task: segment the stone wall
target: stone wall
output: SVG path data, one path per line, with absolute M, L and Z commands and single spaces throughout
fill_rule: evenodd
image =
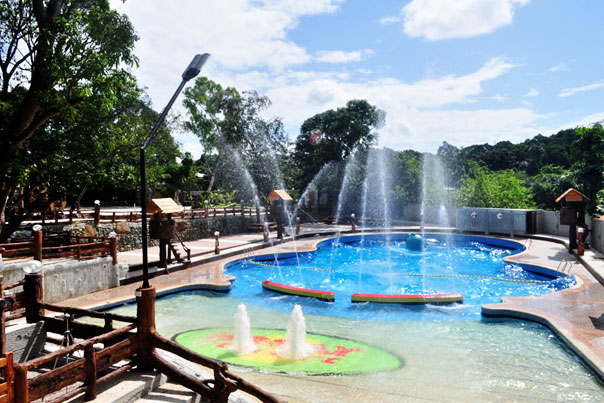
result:
M 129 267 L 125 265 L 113 265 L 111 256 L 82 261 L 72 260 L 67 260 L 55 263 L 45 264 L 42 267 L 44 302 L 51 303 L 119 286 L 119 278 L 124 278 Z M 11 264 L 6 264 L 0 274 L 4 276 L 4 284 L 10 284 L 24 279 L 23 267 L 30 262 L 27 261 Z
M 205 238 L 212 238 L 215 231 L 219 231 L 221 235 L 230 235 L 244 232 L 249 224 L 256 223 L 256 216 L 247 216 L 219 215 L 215 217 L 188 219 L 175 219 L 177 226 L 178 232 L 184 242 Z M 118 239 L 118 251 L 125 251 L 141 248 L 142 228 L 141 222 L 121 222 L 113 223 L 101 223 L 96 228 L 99 237 L 106 237 L 112 232 L 116 232 Z M 84 236 L 86 225 L 94 225 L 91 223 L 76 223 L 72 224 L 48 224 L 44 226 L 44 230 L 53 232 L 68 231 L 75 236 L 79 235 Z M 149 240 L 149 246 L 158 246 L 158 240 Z

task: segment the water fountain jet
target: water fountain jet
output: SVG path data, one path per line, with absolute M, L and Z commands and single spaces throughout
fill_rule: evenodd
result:
M 291 314 L 290 321 L 287 327 L 286 343 L 279 349 L 278 354 L 283 358 L 298 360 L 306 359 L 313 351 L 313 347 L 309 344 L 306 343 L 306 329 L 305 320 L 303 315 L 301 305 L 296 304 L 293 309 Z
M 245 305 L 242 303 L 238 305 L 237 313 L 234 315 L 235 320 L 235 332 L 233 345 L 233 349 L 240 355 L 249 354 L 257 350 L 257 347 L 253 341 L 251 333 L 251 328 L 248 314 Z

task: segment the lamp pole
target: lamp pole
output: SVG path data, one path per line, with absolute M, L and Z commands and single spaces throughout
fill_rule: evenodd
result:
M 211 56 L 207 52 L 201 55 L 197 54 L 193 59 L 182 75 L 182 80 L 180 84 L 167 105 L 163 111 L 140 149 L 140 188 L 142 216 L 142 247 L 143 269 L 143 281 L 142 288 L 149 288 L 148 259 L 147 236 L 147 212 L 146 175 L 145 154 L 150 142 L 155 138 L 157 131 L 161 125 L 176 99 L 188 81 L 198 75 L 207 59 Z

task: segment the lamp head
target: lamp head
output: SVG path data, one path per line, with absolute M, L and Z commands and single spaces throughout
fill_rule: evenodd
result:
M 205 53 L 201 55 L 195 55 L 193 59 L 182 75 L 182 79 L 185 81 L 188 81 L 198 75 L 206 61 L 211 54 Z
M 42 264 L 41 262 L 36 260 L 32 260 L 32 261 L 24 265 L 22 269 L 23 270 L 25 274 L 36 274 L 41 272 L 42 268 Z

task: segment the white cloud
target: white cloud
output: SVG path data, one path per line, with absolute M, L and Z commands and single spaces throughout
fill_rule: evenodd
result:
M 508 99 L 507 97 L 503 96 L 500 94 L 496 94 L 491 98 L 498 102 L 502 102 Z
M 336 12 L 342 0 L 317 0 L 277 1 L 235 0 L 202 2 L 195 0 L 181 0 L 177 6 L 168 1 L 154 1 L 151 6 L 148 2 L 111 0 L 111 6 L 119 11 L 128 15 L 141 39 L 137 42 L 135 52 L 140 60 L 140 67 L 135 71 L 141 85 L 146 86 L 156 108 L 162 107 L 170 98 L 180 79 L 182 72 L 195 54 L 206 52 L 212 55 L 204 69 L 204 74 L 212 74 L 217 71 L 262 68 L 277 70 L 310 62 L 312 58 L 305 49 L 287 38 L 288 31 L 296 28 L 299 18 L 308 15 Z
M 527 97 L 535 97 L 539 95 L 539 91 L 538 90 L 534 88 L 530 88 L 528 93 L 524 96 Z
M 566 63 L 562 63 L 555 66 L 553 66 L 548 70 L 551 72 L 568 71 L 569 69 L 569 68 Z
M 526 100 L 522 99 L 518 101 L 528 107 L 531 107 L 533 104 L 530 102 Z
M 383 25 L 391 25 L 397 23 L 401 21 L 401 18 L 398 16 L 387 16 L 389 17 L 384 17 L 380 19 L 380 23 Z
M 321 51 L 317 52 L 315 59 L 320 62 L 331 63 L 342 63 L 357 62 L 362 60 L 368 56 L 375 54 L 371 49 L 366 49 L 361 51 L 355 51 L 347 52 L 339 50 L 333 51 Z
M 562 98 L 571 96 L 579 92 L 585 92 L 604 87 L 604 83 L 593 83 L 595 84 L 591 84 L 579 87 L 563 89 L 558 96 Z
M 563 124 L 559 129 L 551 132 L 556 132 L 560 130 L 582 126 L 586 127 L 590 126 L 594 123 L 601 122 L 599 123 L 604 123 L 604 112 L 600 112 L 591 114 L 579 119 Z
M 344 106 L 350 99 L 365 99 L 387 112 L 386 124 L 380 131 L 380 145 L 400 149 L 412 148 L 423 151 L 435 151 L 444 139 L 454 144 L 467 145 L 474 141 L 483 142 L 488 140 L 480 137 L 482 132 L 490 140 L 500 136 L 511 139 L 537 132 L 526 128 L 526 124 L 540 118 L 528 109 L 480 110 L 456 110 L 455 106 L 469 106 L 474 102 L 474 98 L 483 92 L 483 83 L 499 77 L 516 66 L 498 57 L 489 61 L 475 71 L 462 76 L 450 75 L 408 83 L 392 78 L 352 82 L 347 77 L 331 72 L 297 72 L 289 71 L 276 73 L 254 74 L 249 73 L 225 78 L 229 84 L 243 89 L 242 85 L 253 83 L 253 87 L 267 95 L 274 102 L 268 114 L 282 117 L 289 134 L 295 138 L 303 121 L 317 113 Z M 469 140 L 459 141 L 467 133 Z
M 530 0 L 414 0 L 402 8 L 401 12 L 404 18 L 404 32 L 411 37 L 424 37 L 429 40 L 436 40 L 458 38 L 465 38 L 492 32 L 496 29 L 512 23 L 515 8 L 526 5 Z
M 189 142 L 182 144 L 180 148 L 182 152 L 190 152 L 194 159 L 200 158 L 198 157 L 203 153 L 203 148 L 199 142 L 199 141 L 195 142 Z

